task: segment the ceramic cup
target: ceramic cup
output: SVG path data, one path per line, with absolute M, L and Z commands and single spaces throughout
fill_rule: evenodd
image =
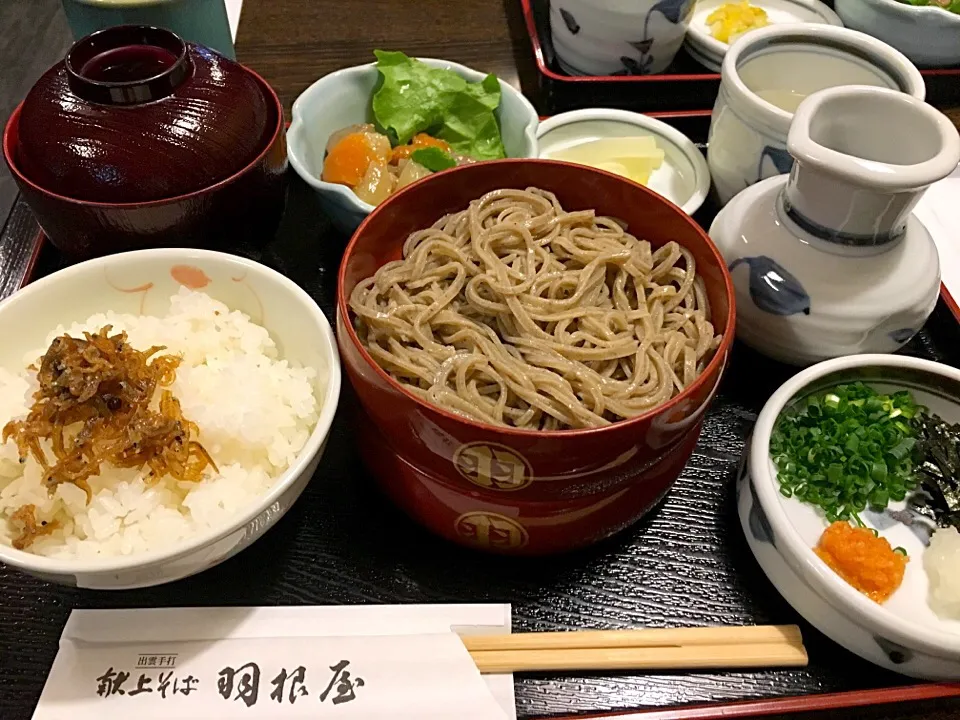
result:
M 793 161 L 786 148 L 786 140 L 794 112 L 805 97 L 817 91 L 837 86 L 854 85 L 880 87 L 901 91 L 923 101 L 925 95 L 924 81 L 918 70 L 903 54 L 875 38 L 849 29 L 819 25 L 770 26 L 747 33 L 730 47 L 723 60 L 721 88 L 713 110 L 709 138 L 708 163 L 719 201 L 724 205 L 737 193 L 762 179 L 791 171 Z
M 663 72 L 672 61 L 682 44 L 693 10 L 694 0 L 550 0 L 551 34 L 558 61 L 564 71 L 572 75 L 645 75 Z
M 224 0 L 62 0 L 68 23 L 74 36 L 78 40 L 98 30 L 117 25 L 145 25 L 172 30 L 185 40 L 209 47 L 230 58 L 235 58 L 234 45 Z

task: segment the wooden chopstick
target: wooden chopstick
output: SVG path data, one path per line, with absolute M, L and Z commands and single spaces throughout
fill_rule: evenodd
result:
M 794 625 L 781 626 L 763 626 L 523 633 L 506 635 L 463 636 L 462 640 L 482 673 L 588 670 L 663 670 L 780 667 L 806 666 L 808 660 L 799 628 Z
M 485 651 L 571 649 L 681 647 L 703 645 L 789 643 L 800 644 L 802 639 L 799 627 L 795 625 L 777 626 L 740 626 L 693 628 L 667 628 L 552 632 L 461 636 L 468 651 Z
M 518 672 L 618 670 L 672 670 L 754 668 L 767 667 L 805 667 L 808 662 L 807 654 L 802 645 L 765 643 L 765 644 L 637 648 L 617 648 L 550 650 L 475 651 L 470 654 L 482 674 Z

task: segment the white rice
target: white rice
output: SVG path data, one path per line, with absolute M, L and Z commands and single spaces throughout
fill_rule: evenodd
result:
M 127 332 L 130 344 L 141 351 L 158 344 L 183 357 L 172 391 L 180 402 L 184 416 L 200 427 L 200 441 L 213 458 L 220 472 L 208 468 L 202 482 L 178 482 L 168 476 L 146 483 L 142 470 L 101 466 L 101 474 L 90 479 L 93 498 L 88 505 L 85 491 L 66 482 L 51 492 L 42 483 L 42 469 L 31 457 L 22 465 L 13 441 L 0 445 L 0 542 L 10 545 L 18 533 L 9 517 L 24 504 L 35 504 L 38 521 L 58 522 L 53 533 L 36 538 L 28 551 L 58 558 L 89 558 L 135 554 L 167 547 L 210 529 L 223 526 L 268 491 L 276 478 L 293 462 L 310 435 L 319 413 L 315 387 L 326 385 L 315 369 L 294 367 L 278 357 L 278 351 L 267 330 L 203 293 L 182 288 L 164 317 L 105 314 L 92 315 L 86 322 L 52 330 L 44 347 L 29 353 L 21 369 L 0 368 L 0 427 L 27 414 L 37 385 L 35 375 L 25 367 L 38 360 L 55 337 L 66 333 L 77 338 L 111 324 L 114 330 Z
M 960 566 L 960 533 L 956 528 L 949 527 L 936 530 L 927 549 L 924 553 L 924 565 L 930 585 L 930 606 L 940 617 L 960 620 Z

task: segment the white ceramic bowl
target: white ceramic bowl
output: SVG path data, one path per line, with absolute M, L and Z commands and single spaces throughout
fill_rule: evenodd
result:
M 552 42 L 560 66 L 570 75 L 604 75 L 619 74 L 642 75 L 661 73 L 669 66 L 681 46 L 691 17 L 694 0 L 550 0 L 550 22 Z
M 721 6 L 727 4 L 730 0 L 698 0 L 684 42 L 684 47 L 691 56 L 710 70 L 720 73 L 722 61 L 730 44 L 715 39 L 706 22 L 708 17 Z M 779 26 L 803 23 L 843 26 L 840 17 L 826 5 L 818 0 L 751 0 L 750 5 L 763 9 L 767 14 L 770 26 Z
M 371 100 L 380 75 L 374 62 L 333 72 L 316 81 L 299 95 L 292 107 L 292 122 L 287 134 L 289 160 L 296 173 L 316 191 L 322 207 L 339 229 L 352 233 L 372 210 L 373 206 L 361 200 L 346 186 L 320 180 L 328 137 L 337 130 L 354 124 L 372 122 Z M 513 158 L 537 158 L 536 132 L 539 119 L 536 111 L 523 94 L 501 79 L 501 103 L 496 112 L 507 156 Z M 453 70 L 470 82 L 480 82 L 486 74 L 449 61 L 426 58 L 418 59 L 432 67 Z
M 197 268 L 209 281 L 201 290 L 266 327 L 277 344 L 281 356 L 296 364 L 322 369 L 315 389 L 320 410 L 318 421 L 297 460 L 276 479 L 271 491 L 224 526 L 163 550 L 129 556 L 91 560 L 66 560 L 43 557 L 0 544 L 0 561 L 48 581 L 94 589 L 126 589 L 156 585 L 192 575 L 220 563 L 250 545 L 287 512 L 311 478 L 319 462 L 338 403 L 341 379 L 337 345 L 328 321 L 311 297 L 291 280 L 262 265 L 233 255 L 193 249 L 154 249 L 114 255 L 78 264 L 36 281 L 0 303 L 0 323 L 6 339 L 0 346 L 0 366 L 19 370 L 26 353 L 45 344 L 46 336 L 59 325 L 82 321 L 95 313 L 107 311 L 136 314 L 159 314 L 166 311 L 170 297 L 181 288 L 174 275 L 183 276 L 181 267 Z
M 915 6 L 896 0 L 835 0 L 836 11 L 846 26 L 869 34 L 898 49 L 920 67 L 946 67 L 960 64 L 960 15 L 932 6 Z
M 664 162 L 651 176 L 647 187 L 677 205 L 688 214 L 692 214 L 703 204 L 710 187 L 710 176 L 704 155 L 691 140 L 678 130 L 657 119 L 630 111 L 610 109 L 584 109 L 556 115 L 541 123 L 537 135 L 541 158 L 550 159 L 552 153 L 589 141 L 607 137 L 652 136 L 665 155 Z
M 949 422 L 960 422 L 960 369 L 916 358 L 885 355 L 859 355 L 824 361 L 794 376 L 773 394 L 759 415 L 737 483 L 738 511 L 747 542 L 765 573 L 784 598 L 809 622 L 840 645 L 880 666 L 911 677 L 935 680 L 960 680 L 960 621 L 939 619 L 926 603 L 927 581 L 922 559 L 923 544 L 921 526 L 908 527 L 886 513 L 864 512 L 860 517 L 894 545 L 906 548 L 910 558 L 902 585 L 884 605 L 877 604 L 846 583 L 812 551 L 828 522 L 818 511 L 794 498 L 783 498 L 769 452 L 770 437 L 777 418 L 791 401 L 838 384 L 859 379 L 883 391 L 908 389 L 916 400 Z
M 866 85 L 899 90 L 921 100 L 925 99 L 925 85 L 918 69 L 901 53 L 875 38 L 849 29 L 824 25 L 768 26 L 746 33 L 729 48 L 723 60 L 720 89 L 711 118 L 708 151 L 708 163 L 718 198 L 723 205 L 737 193 L 762 179 L 789 172 L 793 162 L 786 148 L 786 138 L 796 107 L 802 99 L 816 91 L 844 85 Z M 783 108 L 770 100 L 775 98 Z

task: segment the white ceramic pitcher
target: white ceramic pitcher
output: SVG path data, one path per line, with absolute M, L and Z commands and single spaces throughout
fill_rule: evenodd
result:
M 729 48 L 723 60 L 721 85 L 711 119 L 708 148 L 708 163 L 716 194 L 721 204 L 725 204 L 737 193 L 760 180 L 788 171 L 793 161 L 786 148 L 786 139 L 796 109 L 802 100 L 817 91 L 837 86 L 866 85 L 896 89 L 922 100 L 926 98 L 923 77 L 904 55 L 877 39 L 849 29 L 815 24 L 787 25 L 776 24 L 746 33 Z
M 897 351 L 919 330 L 936 304 L 940 283 L 938 252 L 931 236 L 911 213 L 925 188 L 952 173 L 960 161 L 960 137 L 950 121 L 930 105 L 900 92 L 876 87 L 846 86 L 813 93 L 799 105 L 788 134 L 787 149 L 795 161 L 790 174 L 766 179 L 739 193 L 716 217 L 709 233 L 727 260 L 736 288 L 738 338 L 760 351 L 784 362 L 805 364 L 847 354 Z

